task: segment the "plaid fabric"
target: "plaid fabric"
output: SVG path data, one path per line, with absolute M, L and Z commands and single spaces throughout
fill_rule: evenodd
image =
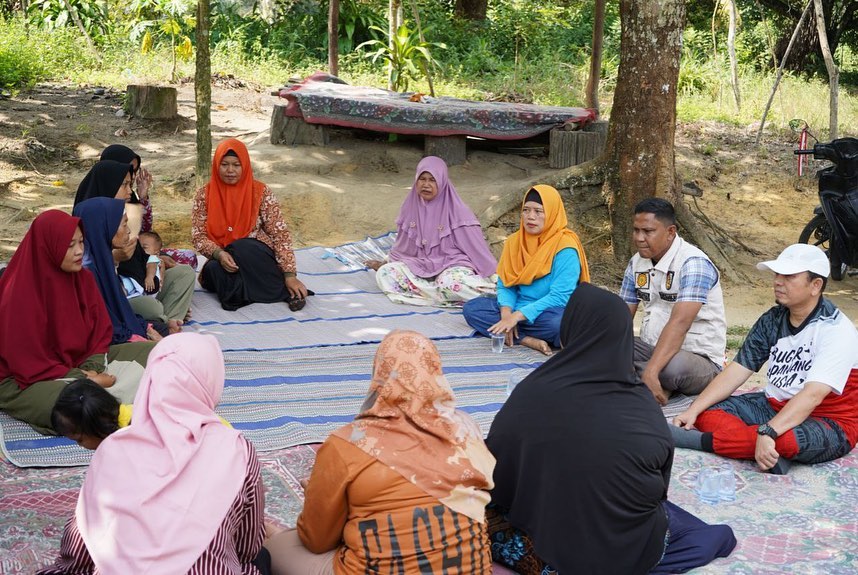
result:
M 699 257 L 693 257 L 686 260 L 680 271 L 680 283 L 676 302 L 697 302 L 706 304 L 709 292 L 718 281 L 718 273 L 716 268 L 709 260 Z M 625 270 L 622 284 L 619 295 L 627 304 L 634 305 L 638 304 L 639 300 L 636 294 L 633 271 L 631 261 Z
M 625 270 L 622 283 L 619 294 L 622 299 L 629 305 L 638 305 L 639 300 L 636 294 L 634 278 L 631 261 L 630 261 Z
M 680 283 L 676 302 L 697 302 L 706 304 L 709 292 L 718 281 L 718 273 L 714 265 L 707 259 L 700 257 L 692 257 L 685 261 L 680 271 Z

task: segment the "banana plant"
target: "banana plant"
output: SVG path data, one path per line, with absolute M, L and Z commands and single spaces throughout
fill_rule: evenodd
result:
M 386 62 L 394 91 L 403 91 L 407 90 L 411 80 L 416 80 L 425 75 L 426 70 L 433 68 L 440 68 L 440 63 L 431 55 L 431 48 L 446 49 L 446 44 L 421 41 L 416 30 L 411 30 L 405 21 L 397 30 L 392 40 L 388 36 L 388 31 L 377 26 L 370 26 L 370 29 L 385 39 L 372 39 L 357 46 L 357 51 L 365 48 L 370 50 L 363 55 L 374 63 L 380 60 Z
M 131 29 L 130 34 L 132 40 L 139 40 L 142 54 L 146 54 L 154 48 L 156 40 L 163 38 L 170 38 L 172 60 L 171 77 L 172 82 L 177 81 L 177 58 L 186 61 L 193 57 L 194 49 L 189 35 L 194 29 L 196 25 L 196 20 L 193 16 L 196 4 L 194 0 L 132 0 L 129 7 L 134 14 L 137 21 Z

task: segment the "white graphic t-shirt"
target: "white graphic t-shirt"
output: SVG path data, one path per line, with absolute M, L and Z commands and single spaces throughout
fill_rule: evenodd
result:
M 853 369 L 858 369 L 858 332 L 850 320 L 828 300 L 823 298 L 815 310 L 797 330 L 789 324 L 789 312 L 785 306 L 775 306 L 767 312 L 755 323 L 735 360 L 746 368 L 757 371 L 768 361 L 766 396 L 782 402 L 789 400 L 802 390 L 807 381 L 822 383 L 830 387 L 838 395 L 842 395 Z

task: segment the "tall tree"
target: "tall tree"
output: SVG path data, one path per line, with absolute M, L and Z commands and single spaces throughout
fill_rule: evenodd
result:
M 339 40 L 338 36 L 339 18 L 339 0 L 329 0 L 328 31 L 328 53 L 329 73 L 335 76 L 338 76 L 338 52 Z
M 597 117 L 599 116 L 599 102 L 598 98 L 601 73 L 604 33 L 605 11 L 606 0 L 595 0 L 592 43 L 592 48 L 588 80 L 585 89 L 585 101 L 587 107 L 595 110 Z
M 741 110 L 741 98 L 738 80 L 738 66 L 735 46 L 738 10 L 736 4 L 736 0 L 726 0 L 729 16 L 729 27 L 727 45 L 731 71 L 731 83 L 733 90 L 737 110 Z
M 610 121 L 606 154 L 607 166 L 605 185 L 611 214 L 613 248 L 616 261 L 625 263 L 633 252 L 631 236 L 634 205 L 642 199 L 653 196 L 665 197 L 680 208 L 681 202 L 676 182 L 674 146 L 677 90 L 683 30 L 686 18 L 685 0 L 620 0 L 621 37 L 620 62 Z
M 210 0 L 198 0 L 197 9 L 197 22 L 195 34 L 196 46 L 195 91 L 196 118 L 196 149 L 197 153 L 195 177 L 196 181 L 196 188 L 202 187 L 206 182 L 210 174 L 212 146 L 211 137 L 211 83 L 210 34 Z
M 470 20 L 485 20 L 487 15 L 488 0 L 456 0 L 455 9 L 456 16 Z
M 839 80 L 839 70 L 834 61 L 827 37 L 825 22 L 825 15 L 823 7 L 822 0 L 814 0 L 814 6 L 821 52 L 822 52 L 829 78 L 830 90 L 830 105 L 829 134 L 830 139 L 836 139 L 838 136 L 838 102 Z
M 395 39 L 397 32 L 403 21 L 402 6 L 402 0 L 389 0 L 388 13 L 388 39 L 389 49 L 392 55 L 395 51 Z M 388 90 L 395 90 L 394 79 L 394 70 L 393 61 L 388 62 Z
M 812 18 L 804 21 L 795 40 L 791 40 L 790 33 L 799 21 L 801 14 L 798 9 L 802 6 L 788 0 L 759 0 L 762 5 L 781 19 L 781 36 L 775 49 L 778 59 L 786 58 L 786 70 L 800 70 L 804 68 L 807 57 L 820 51 L 820 45 L 816 22 Z M 834 53 L 839 45 L 858 25 L 858 0 L 822 0 L 823 12 L 826 16 L 825 28 L 830 51 Z M 792 41 L 793 45 L 789 57 L 785 56 L 786 48 Z

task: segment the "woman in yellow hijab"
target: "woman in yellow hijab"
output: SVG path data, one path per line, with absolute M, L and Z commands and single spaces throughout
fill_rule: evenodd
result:
M 559 331 L 560 323 L 565 306 L 579 282 L 589 282 L 589 271 L 585 254 L 578 236 L 566 227 L 568 222 L 562 199 L 555 188 L 545 185 L 536 185 L 529 190 L 522 203 L 520 229 L 506 239 L 497 271 L 499 277 L 497 299 L 482 296 L 464 304 L 463 313 L 468 324 L 484 336 L 505 334 L 507 345 L 519 343 L 550 356 L 552 347 L 560 348 Z

